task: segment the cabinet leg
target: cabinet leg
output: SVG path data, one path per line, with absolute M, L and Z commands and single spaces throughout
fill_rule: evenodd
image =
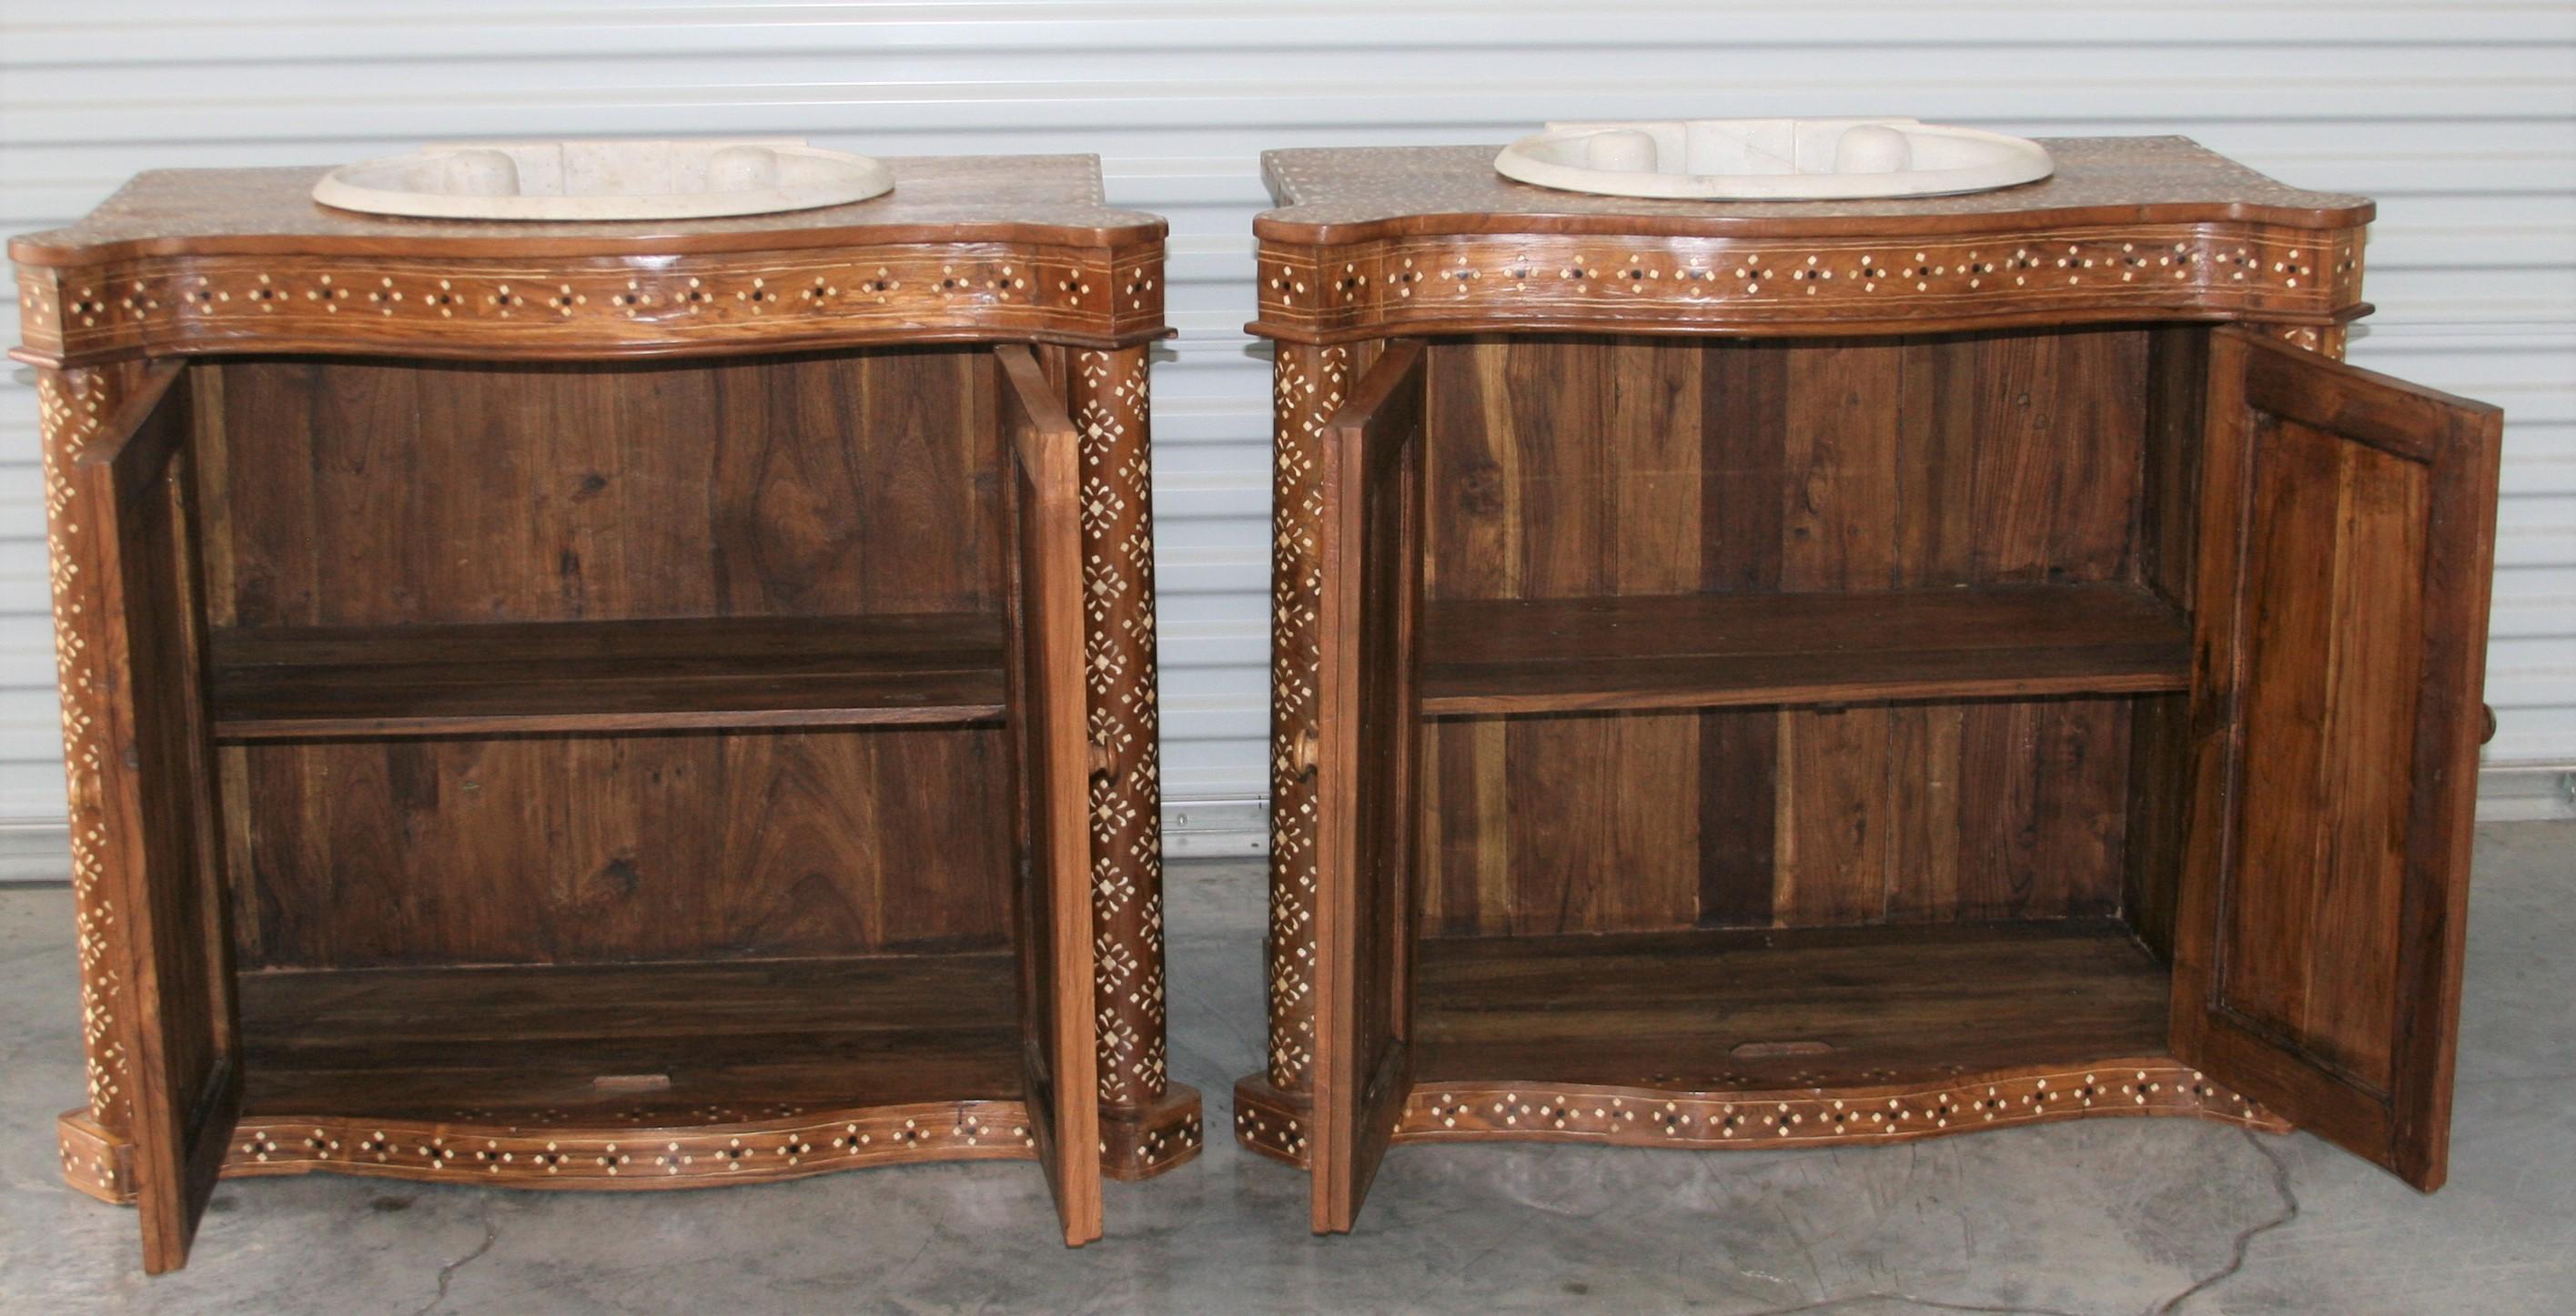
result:
M 1235 1088 L 1235 1133 L 1240 1144 L 1248 1150 L 1299 1169 L 1310 1169 L 1311 1096 L 1307 1090 L 1283 1091 L 1270 1085 L 1262 1075 L 1240 1079 Z
M 88 580 L 100 573 L 100 526 L 110 520 L 88 505 L 72 471 L 145 380 L 145 363 L 137 361 L 84 369 L 39 369 L 38 380 L 64 750 L 88 1105 L 63 1117 L 59 1127 L 67 1179 L 76 1189 L 112 1202 L 132 1203 L 133 1058 L 140 1052 L 141 1005 L 136 995 L 129 911 L 119 908 L 129 888 L 128 866 L 140 861 L 109 820 L 135 785 L 109 733 L 110 674 L 103 656 L 113 645 L 99 609 L 86 607 Z
M 1081 489 L 1088 730 L 1099 766 L 1091 783 L 1092 872 L 1103 1172 L 1118 1180 L 1149 1177 L 1196 1155 L 1203 1138 L 1198 1094 L 1168 1081 L 1160 819 L 1159 730 L 1152 519 L 1148 348 L 1071 352 L 1065 371 L 1071 411 L 1081 433 Z
M 1103 1173 L 1112 1180 L 1135 1181 L 1154 1177 L 1195 1158 L 1203 1147 L 1204 1135 L 1200 1095 L 1195 1088 L 1184 1084 L 1168 1084 L 1159 1099 L 1143 1107 L 1106 1108 L 1102 1110 Z
M 1281 341 L 1274 344 L 1274 541 L 1272 567 L 1271 773 L 1272 819 L 1267 936 L 1268 1035 L 1265 1070 L 1237 1084 L 1237 1138 L 1253 1151 L 1303 1164 L 1288 1138 L 1301 1147 L 1314 1047 L 1313 989 L 1317 847 L 1313 739 L 1316 733 L 1316 682 L 1320 659 L 1318 624 L 1321 582 L 1317 537 L 1321 512 L 1320 443 L 1323 428 L 1345 399 L 1352 376 L 1354 349 Z

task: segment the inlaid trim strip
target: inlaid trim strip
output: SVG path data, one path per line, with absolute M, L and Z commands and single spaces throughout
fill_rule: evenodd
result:
M 1015 338 L 1107 347 L 1162 335 L 1161 244 L 1115 250 L 976 243 L 931 243 L 770 253 L 535 259 L 211 255 L 147 257 L 90 267 L 23 267 L 18 271 L 24 343 L 37 356 L 71 363 L 151 351 L 377 351 L 485 357 L 528 351 L 600 355 L 975 338 Z
M 1881 240 L 1866 238 L 1740 239 L 1534 234 L 1405 237 L 1320 248 L 1263 242 L 1258 255 L 1259 334 L 1289 339 L 1321 340 L 1581 322 L 1596 333 L 1635 329 L 1813 332 L 1818 324 L 2029 318 L 2063 323 L 2080 318 L 2243 318 L 2330 323 L 2358 307 L 2365 229 L 2314 232 L 2226 224 L 2075 228 L 1967 238 Z
M 2181 1116 L 2216 1120 L 2266 1132 L 2286 1133 L 2295 1126 L 2275 1112 L 2171 1059 L 2130 1058 L 2081 1067 L 2057 1066 L 1965 1077 L 1953 1083 L 1721 1094 L 1670 1092 L 1640 1088 L 1491 1081 L 1416 1084 L 1393 1132 L 1396 1143 L 1518 1140 L 1708 1150 L 1887 1143 L 2079 1118 Z M 1303 1167 L 1311 1158 L 1307 1115 L 1271 1093 L 1237 1087 L 1237 1138 L 1246 1150 Z

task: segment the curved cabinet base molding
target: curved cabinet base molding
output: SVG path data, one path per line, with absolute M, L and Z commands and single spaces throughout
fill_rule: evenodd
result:
M 2241 1094 L 2170 1058 L 2121 1058 L 2086 1066 L 2051 1066 L 1963 1076 L 1947 1084 L 1916 1083 L 1839 1089 L 1721 1093 L 1487 1080 L 1415 1084 L 1392 1136 L 1394 1144 L 1477 1141 L 1569 1142 L 1705 1150 L 1827 1144 L 1842 1146 L 1903 1141 L 2083 1118 L 2190 1115 L 2278 1134 L 2296 1126 Z M 1288 1164 L 1307 1167 L 1311 1116 L 1306 1104 L 1248 1079 L 1237 1087 L 1237 1139 L 1246 1149 Z
M 1035 1135 L 1019 1100 L 920 1103 L 810 1112 L 700 1126 L 543 1126 L 472 1122 L 373 1121 L 334 1116 L 248 1116 L 235 1128 L 221 1170 L 227 1179 L 323 1172 L 439 1182 L 476 1181 L 503 1187 L 632 1191 L 778 1181 L 854 1169 L 929 1161 L 1035 1159 Z M 111 1202 L 133 1200 L 130 1183 L 102 1193 L 99 1154 L 117 1158 L 125 1144 L 106 1141 L 75 1111 L 61 1120 L 67 1182 Z
M 322 1172 L 440 1182 L 470 1179 L 503 1187 L 628 1191 L 770 1182 L 849 1170 L 928 1161 L 1035 1159 L 1035 1144 L 1023 1102 L 978 1100 L 920 1103 L 808 1112 L 708 1125 L 559 1126 L 288 1115 L 245 1117 L 237 1127 L 222 1164 L 224 1178 L 257 1177 Z M 1195 1158 L 1203 1145 L 1197 1092 L 1178 1085 L 1139 1122 L 1104 1120 L 1103 1173 L 1125 1181 L 1151 1178 Z M 57 1124 L 65 1183 L 91 1196 L 120 1205 L 134 1201 L 130 1142 L 110 1135 L 80 1109 L 63 1114 Z

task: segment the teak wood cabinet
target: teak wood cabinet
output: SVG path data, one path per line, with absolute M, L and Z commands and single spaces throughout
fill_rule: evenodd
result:
M 1389 1144 L 1518 1138 L 1692 1148 L 1875 1143 L 2093 1115 L 2173 1114 L 2316 1132 L 2430 1190 L 2444 1175 L 2497 472 L 2497 412 L 2339 364 L 2359 295 L 2369 201 L 2288 189 L 2179 139 L 2053 140 L 2053 179 L 1980 195 L 1878 202 L 1725 204 L 1590 198 L 1502 181 L 1489 148 L 1286 150 L 1264 160 L 1279 207 L 1259 218 L 1259 334 L 1276 341 L 1274 807 L 1268 1068 L 1237 1086 L 1242 1143 L 1312 1170 L 1314 1229 L 1346 1231 Z
M 364 218 L 311 203 L 311 169 L 146 173 L 76 226 L 15 241 L 26 360 L 40 378 L 90 1097 L 60 1122 L 64 1173 L 83 1192 L 140 1206 L 147 1270 L 180 1266 L 217 1177 L 328 1171 L 533 1188 L 656 1189 L 774 1180 L 913 1160 L 1038 1159 L 1072 1244 L 1100 1233 L 1100 1179 L 1150 1176 L 1198 1150 L 1197 1095 L 1165 1078 L 1146 345 L 1163 334 L 1160 219 L 1106 208 L 1090 156 L 898 160 L 889 197 L 798 214 L 660 224 L 508 225 Z

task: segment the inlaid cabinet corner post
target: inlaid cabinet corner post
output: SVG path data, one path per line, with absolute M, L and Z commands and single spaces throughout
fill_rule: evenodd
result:
M 1197 1093 L 1169 1081 L 1160 806 L 1160 747 L 1151 482 L 1149 349 L 1139 346 L 1072 352 L 1072 409 L 1080 434 L 1082 557 L 1089 737 L 1100 755 L 1090 786 L 1094 911 L 1101 950 L 1095 976 L 1104 1172 L 1120 1180 L 1142 1179 L 1196 1155 L 1202 1140 Z M 1158 260 L 1129 267 L 1121 276 L 1120 294 L 1133 300 L 1152 295 L 1161 270 Z
M 67 781 L 88 1106 L 63 1117 L 60 1139 L 66 1181 L 109 1202 L 148 1197 L 145 1261 L 155 1271 L 178 1265 L 215 1177 L 241 1096 L 222 904 L 209 898 L 190 796 L 204 769 L 204 721 L 191 696 L 196 636 L 135 632 L 134 622 L 194 586 L 173 576 L 185 563 L 149 559 L 184 532 L 184 473 L 169 471 L 187 415 L 178 366 L 134 361 L 87 369 L 38 368 Z M 202 1021 L 177 1038 L 145 1025 L 157 1017 Z
M 696 1188 L 930 1159 L 1039 1159 L 1072 1244 L 1100 1235 L 1100 1178 L 1144 1179 L 1196 1155 L 1199 1098 L 1166 1074 L 1147 354 L 1163 326 L 1161 220 L 1104 206 L 1094 159 L 1056 156 L 894 160 L 895 192 L 858 205 L 657 228 L 377 220 L 312 204 L 310 169 L 147 172 L 74 227 L 14 240 L 24 345 L 39 382 L 90 1095 L 58 1124 L 67 1182 L 142 1211 L 146 1270 L 178 1267 L 217 1178 L 321 1171 L 534 1188 Z
M 1348 1231 L 1388 1146 L 1504 1138 L 1690 1148 L 1887 1142 L 2070 1118 L 2167 1114 L 2318 1133 L 2428 1189 L 2443 1177 L 2495 498 L 2495 412 L 2339 364 L 2360 299 L 2368 200 L 2285 187 L 2178 138 L 2052 140 L 2053 178 L 1954 198 L 1736 204 L 1590 197 L 1501 180 L 1488 147 L 1290 150 L 1263 157 L 1277 208 L 1256 219 L 1258 334 L 1276 348 L 1268 1064 L 1236 1086 L 1239 1142 L 1312 1172 L 1316 1231 Z

